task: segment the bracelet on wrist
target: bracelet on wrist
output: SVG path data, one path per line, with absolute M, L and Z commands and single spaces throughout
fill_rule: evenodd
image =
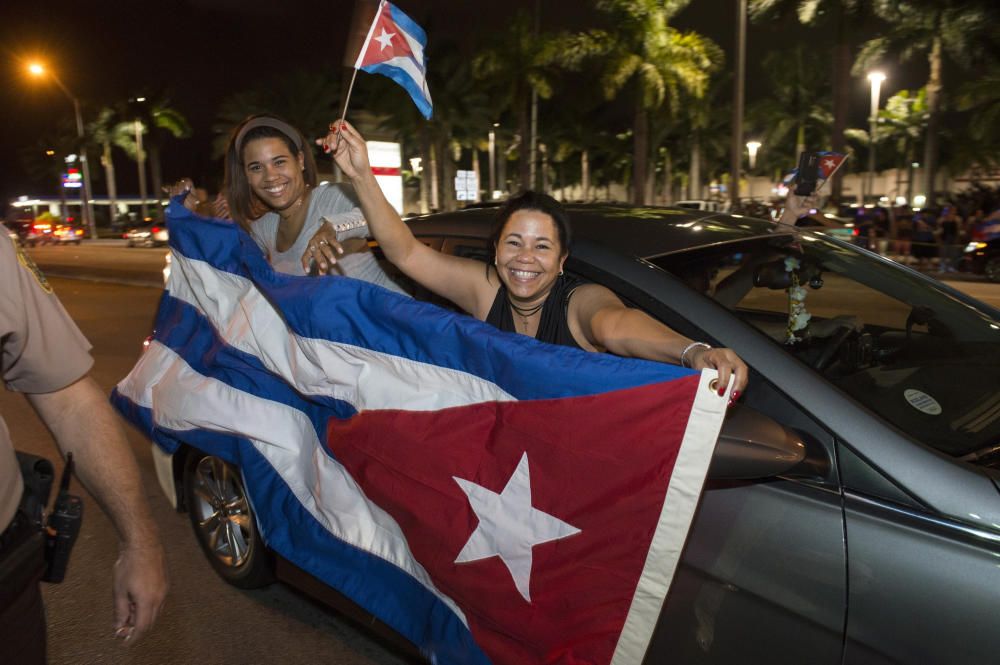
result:
M 709 344 L 702 342 L 696 342 L 691 343 L 684 348 L 680 355 L 680 365 L 683 367 L 692 367 L 686 361 L 686 357 L 689 352 L 696 347 L 700 347 L 706 350 L 710 350 L 712 348 Z

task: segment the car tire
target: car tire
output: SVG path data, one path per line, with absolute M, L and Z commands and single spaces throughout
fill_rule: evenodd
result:
M 274 581 L 273 555 L 267 550 L 260 535 L 252 507 L 245 490 L 242 475 L 237 467 L 220 458 L 197 451 L 187 457 L 184 472 L 184 498 L 193 529 L 200 546 L 214 569 L 229 584 L 246 590 L 266 586 Z
M 135 246 L 135 244 L 133 240 L 129 239 L 130 240 L 127 240 L 126 246 L 129 248 L 131 248 Z
M 984 273 L 988 280 L 992 282 L 1000 282 L 1000 257 L 991 257 L 985 264 L 984 269 Z

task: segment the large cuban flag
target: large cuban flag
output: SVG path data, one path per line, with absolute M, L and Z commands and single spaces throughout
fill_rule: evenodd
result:
M 387 76 L 403 87 L 409 94 L 421 113 L 430 120 L 432 114 L 432 102 L 426 80 L 426 62 L 424 52 L 426 45 L 426 36 L 422 28 L 398 8 L 385 0 L 381 1 L 353 68 Z
M 239 464 L 267 546 L 340 591 L 403 635 L 437 664 L 612 663 L 635 665 L 642 660 L 680 556 L 727 405 L 709 385 L 715 373 L 552 346 L 496 330 L 482 322 L 345 277 L 300 278 L 274 273 L 251 238 L 233 223 L 196 217 L 174 200 L 168 210 L 174 260 L 150 347 L 111 396 L 117 408 L 168 453 L 190 445 Z

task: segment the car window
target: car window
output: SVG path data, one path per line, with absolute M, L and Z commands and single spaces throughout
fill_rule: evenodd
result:
M 941 284 L 866 253 L 819 236 L 786 236 L 754 239 L 654 257 L 650 260 L 731 310 L 858 401 L 916 439 L 953 456 L 971 458 L 1000 444 L 1000 321 L 994 309 L 979 308 L 956 296 Z

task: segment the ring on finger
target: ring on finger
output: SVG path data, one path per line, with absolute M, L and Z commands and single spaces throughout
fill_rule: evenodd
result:
M 318 241 L 319 246 L 320 245 L 325 245 L 329 244 L 327 240 L 326 239 L 322 239 Z

